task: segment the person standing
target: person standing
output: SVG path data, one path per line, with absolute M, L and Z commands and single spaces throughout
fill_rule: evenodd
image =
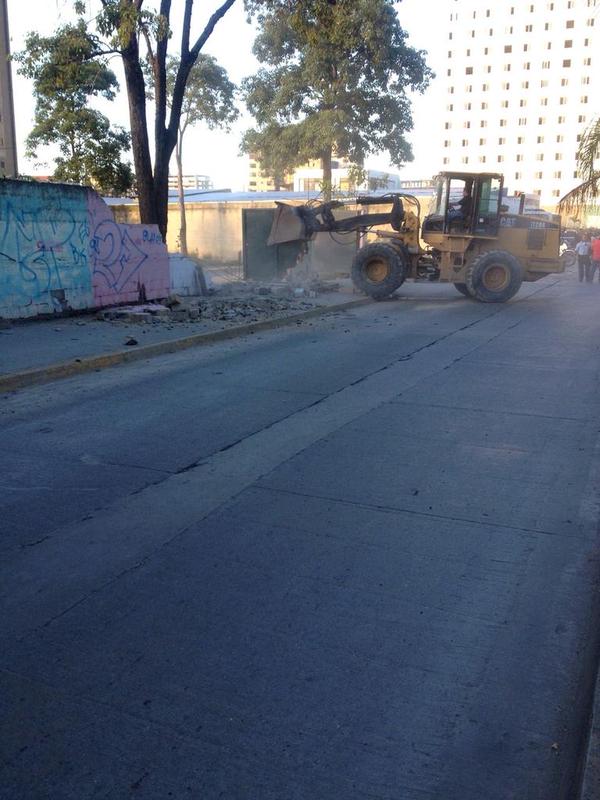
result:
M 585 276 L 586 282 L 591 282 L 590 269 L 591 264 L 590 259 L 590 255 L 591 249 L 588 235 L 584 233 L 581 239 L 574 248 L 577 255 L 579 282 L 583 281 Z
M 592 282 L 597 269 L 600 282 L 600 235 L 596 235 L 592 240 L 591 245 L 591 255 L 590 278 Z

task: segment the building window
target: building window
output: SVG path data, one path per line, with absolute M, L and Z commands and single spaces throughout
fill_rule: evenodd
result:
M 520 102 L 520 107 L 525 107 L 527 105 L 527 101 L 525 99 L 521 99 Z
M 555 160 L 558 161 L 562 160 L 562 153 L 556 153 L 555 156 Z
M 565 40 L 564 43 L 564 48 L 572 48 L 573 45 L 573 41 L 571 40 Z
M 527 43 L 526 42 L 523 46 L 523 51 L 526 52 L 528 51 L 529 47 Z
M 564 140 L 564 136 L 559 134 L 559 135 L 556 136 L 556 142 L 558 143 L 562 143 Z
M 583 123 L 586 122 L 586 116 L 584 115 L 579 115 L 578 120 L 579 123 Z
M 529 81 L 524 81 L 523 83 L 522 81 L 521 87 L 525 89 L 529 88 Z
M 537 143 L 540 144 L 544 142 L 544 136 L 538 136 L 537 139 Z
M 504 160 L 504 156 L 502 155 L 498 155 L 497 157 L 497 161 L 498 163 L 502 163 Z
M 523 154 L 517 154 L 516 157 L 516 161 L 519 162 L 523 161 Z
M 507 108 L 509 107 L 509 103 L 508 100 L 503 100 L 501 103 L 501 107 L 503 108 Z
M 560 97 L 559 102 L 560 105 L 565 105 L 567 102 L 567 98 L 565 97 Z
M 562 63 L 562 66 L 565 68 L 569 68 L 571 65 L 571 60 L 569 59 L 564 59 Z
M 539 161 L 543 161 L 544 159 L 544 154 L 542 153 L 538 153 L 536 156 L 536 160 Z
M 469 120 L 467 120 L 466 122 L 465 120 L 463 127 L 468 129 L 469 128 L 471 127 L 471 124 Z
M 545 88 L 548 87 L 549 83 L 548 80 L 545 79 L 540 81 L 540 86 L 541 88 Z
M 519 118 L 518 123 L 521 126 L 523 126 L 527 124 L 527 118 Z
M 504 48 L 504 52 L 507 53 L 511 53 L 512 51 L 512 45 L 505 45 Z
M 479 144 L 480 146 L 484 146 L 486 143 L 486 139 L 484 138 L 480 138 L 479 140 Z
M 543 172 L 539 171 L 535 173 L 535 178 L 538 179 L 542 179 L 543 177 Z
M 453 110 L 453 104 L 449 104 L 447 107 L 447 111 L 452 112 Z
M 544 117 L 539 117 L 538 120 L 538 124 L 541 125 L 545 124 L 546 122 L 546 118 Z
M 447 130 L 451 128 L 451 124 L 450 122 L 446 122 L 445 125 L 445 129 Z
M 531 66 L 530 62 L 524 62 L 523 65 L 523 69 L 526 70 L 530 70 L 530 66 Z
M 462 141 L 462 147 L 467 147 L 468 145 L 468 140 L 464 139 Z
M 466 67 L 465 72 L 465 74 L 470 75 L 474 74 L 473 73 L 473 67 Z
M 566 23 L 566 27 L 567 29 L 574 28 L 574 20 L 568 20 Z
M 483 110 L 487 110 L 488 108 L 488 104 L 486 102 L 482 102 L 481 105 L 481 109 Z
M 505 64 L 504 67 L 504 71 L 511 71 L 511 64 Z
M 500 127 L 506 127 L 507 123 L 507 120 L 505 119 L 500 119 L 499 123 Z
M 509 90 L 510 88 L 510 83 L 508 82 L 504 82 L 502 85 L 502 89 L 505 90 Z
M 548 104 L 548 98 L 542 98 L 540 102 L 540 105 L 545 106 L 549 105 Z
M 523 136 L 519 136 L 518 138 L 517 136 L 517 143 L 519 144 L 523 144 L 524 142 L 524 138 Z
M 549 69 L 550 67 L 550 62 L 548 61 L 543 61 L 542 64 L 542 69 Z
M 530 24 L 529 24 L 525 26 L 525 32 L 532 32 L 533 28 L 534 27 Z
M 515 180 L 517 180 L 521 179 L 522 175 L 522 173 L 520 172 L 515 172 Z
M 561 171 L 558 171 L 554 172 L 554 177 L 555 179 L 559 179 L 562 177 L 562 173 Z
M 498 140 L 498 144 L 500 145 L 504 145 L 506 142 L 506 138 L 504 137 L 500 137 Z M 481 143 L 484 143 L 483 139 Z
M 480 127 L 483 128 L 487 127 L 487 122 L 486 120 L 482 120 L 480 123 Z
M 553 190 L 552 195 L 555 197 L 560 197 L 560 190 Z
M 583 96 L 580 98 L 580 102 L 583 104 L 587 104 L 588 102 L 588 96 Z
M 561 81 L 561 86 L 567 86 L 568 84 L 568 79 L 566 78 L 562 78 Z

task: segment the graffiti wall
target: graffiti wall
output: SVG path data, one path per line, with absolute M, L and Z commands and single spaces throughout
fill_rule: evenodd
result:
M 0 184 L 0 318 L 21 318 L 135 301 L 140 298 L 155 299 L 169 294 L 169 271 L 167 251 L 156 226 L 116 224 L 109 208 L 93 190 L 70 185 L 4 180 Z
M 90 225 L 90 239 L 89 248 L 94 302 L 97 307 L 126 302 L 135 302 L 143 298 L 149 299 L 164 298 L 169 294 L 169 271 L 167 251 L 157 227 L 152 225 L 132 224 L 120 224 L 116 222 L 110 209 L 95 192 L 88 192 L 88 209 Z

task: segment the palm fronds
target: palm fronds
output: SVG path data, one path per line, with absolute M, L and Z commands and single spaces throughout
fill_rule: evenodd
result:
M 559 211 L 563 213 L 576 212 L 589 205 L 597 206 L 600 193 L 600 170 L 597 165 L 600 154 L 600 116 L 588 127 L 582 137 L 577 154 L 577 161 L 578 171 L 582 178 L 581 183 L 561 198 L 558 205 Z

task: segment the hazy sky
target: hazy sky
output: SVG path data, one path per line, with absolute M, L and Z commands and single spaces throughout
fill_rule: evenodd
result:
M 247 181 L 247 168 L 245 158 L 239 156 L 239 143 L 241 132 L 252 124 L 251 118 L 243 116 L 230 133 L 211 132 L 201 126 L 188 130 L 184 143 L 184 172 L 210 175 L 218 188 L 242 189 Z M 228 71 L 231 79 L 236 82 L 254 71 L 257 65 L 251 51 L 254 34 L 244 16 L 242 0 L 238 2 L 219 23 L 204 51 L 215 56 Z M 439 104 L 443 101 L 436 81 L 424 95 L 414 99 L 414 130 L 409 136 L 416 159 L 401 171 L 404 178 L 430 177 L 441 169 L 441 154 L 435 147 L 439 130 Z M 432 24 L 433 15 L 444 21 L 449 0 L 404 0 L 397 7 L 401 24 L 409 34 L 409 43 L 416 48 L 428 51 L 427 63 L 438 73 L 443 69 L 446 43 L 444 26 Z M 12 52 L 22 49 L 26 34 L 33 29 L 47 36 L 59 25 L 72 20 L 72 0 L 8 0 L 9 20 Z M 30 84 L 13 70 L 17 139 L 19 146 L 19 171 L 24 174 L 46 174 L 52 170 L 51 163 L 38 167 L 25 159 L 23 142 L 32 126 L 34 103 Z M 119 78 L 122 88 L 120 97 L 113 103 L 101 107 L 113 122 L 128 127 L 128 114 L 119 58 L 115 56 L 111 65 Z M 194 32 L 198 35 L 209 16 L 219 5 L 219 0 L 198 0 L 194 17 Z M 398 171 L 389 165 L 385 154 L 371 158 L 367 163 L 375 168 Z M 182 0 L 174 0 L 172 18 L 183 6 Z M 88 2 L 91 16 L 98 3 Z

